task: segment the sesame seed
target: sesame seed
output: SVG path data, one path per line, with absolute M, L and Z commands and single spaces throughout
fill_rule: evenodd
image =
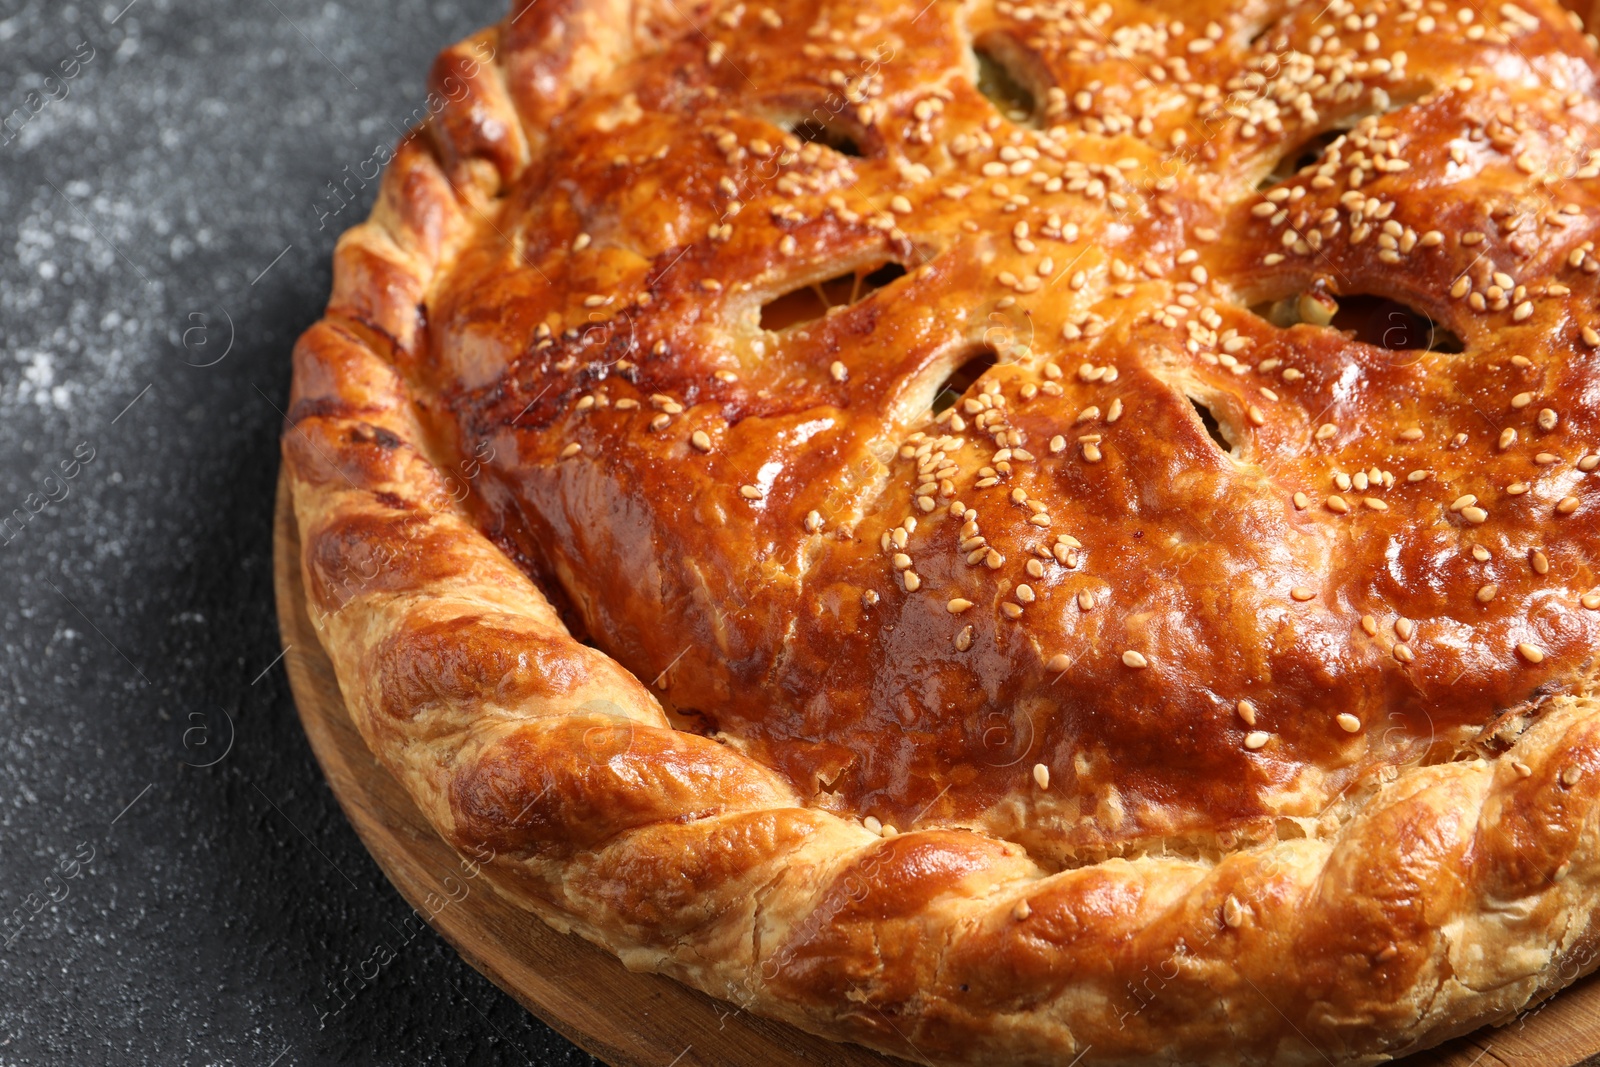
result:
M 813 533 L 818 532 L 822 527 L 824 523 L 823 518 L 819 512 L 815 510 L 810 510 L 804 521 L 804 526 L 807 531 Z
M 1326 501 L 1326 506 L 1331 510 L 1337 513 L 1342 514 L 1348 513 L 1350 509 L 1348 504 L 1341 496 L 1335 495 L 1330 495 Z
M 1389 505 L 1381 499 L 1369 496 L 1364 498 L 1363 502 L 1366 507 L 1372 510 L 1379 511 L 1388 511 Z
M 969 625 L 961 630 L 956 636 L 954 640 L 954 646 L 958 651 L 963 652 L 968 651 L 971 646 L 973 638 L 973 627 Z
M 1533 394 L 1529 392 L 1518 393 L 1512 400 L 1511 405 L 1513 409 L 1519 410 L 1528 406 L 1533 401 Z
M 1467 494 L 1457 498 L 1450 506 L 1449 510 L 1452 512 L 1458 512 L 1469 506 L 1473 505 L 1477 503 L 1477 497 L 1471 494 Z
M 1507 427 L 1501 434 L 1499 438 L 1498 445 L 1499 449 L 1503 451 L 1508 449 L 1516 442 L 1518 435 L 1515 428 Z
M 1363 616 L 1360 622 L 1362 629 L 1370 636 L 1376 636 L 1378 629 L 1376 619 L 1370 614 Z
M 1392 651 L 1394 658 L 1403 663 L 1410 663 L 1414 661 L 1414 654 L 1409 646 L 1402 642 L 1395 645 Z
M 1584 608 L 1591 610 L 1600 610 L 1600 592 L 1592 592 L 1581 596 L 1580 602 Z
M 1545 653 L 1538 647 L 1526 642 L 1521 642 L 1516 645 L 1517 652 L 1528 662 L 1536 665 L 1542 663 L 1545 658 Z
M 954 598 L 947 602 L 947 611 L 952 614 L 959 614 L 967 610 L 973 606 L 973 602 L 964 598 Z
M 1247 725 L 1255 725 L 1256 721 L 1256 714 L 1257 710 L 1253 702 L 1247 699 L 1243 699 L 1238 702 L 1236 708 L 1238 714 L 1242 721 Z
M 711 451 L 712 443 L 710 436 L 703 430 L 697 430 L 691 436 L 691 442 L 692 446 L 702 452 L 707 452 Z
M 1246 748 L 1253 751 L 1258 750 L 1266 744 L 1270 737 L 1268 733 L 1264 731 L 1252 731 L 1245 736 L 1244 743 Z
M 1141 669 L 1148 666 L 1148 659 L 1142 654 L 1133 650 L 1127 650 L 1122 655 L 1122 661 L 1126 666 L 1136 669 Z
M 920 576 L 914 570 L 906 570 L 901 576 L 904 587 L 908 592 L 915 592 L 920 588 L 921 582 Z
M 1065 671 L 1072 665 L 1072 659 L 1062 652 L 1054 655 L 1046 662 L 1045 667 L 1047 671 L 1058 674 Z
M 1019 900 L 1014 907 L 1012 911 L 1012 915 L 1016 921 L 1021 922 L 1027 920 L 1032 914 L 1030 906 L 1026 900 Z
M 1530 563 L 1532 568 L 1536 574 L 1543 575 L 1547 574 L 1549 569 L 1549 562 L 1547 556 L 1540 550 L 1535 549 L 1531 554 Z
M 1315 597 L 1315 591 L 1308 587 L 1298 586 L 1290 589 L 1290 595 L 1293 600 L 1302 602 L 1309 601 Z
M 575 442 L 568 444 L 560 451 L 560 459 L 567 459 L 579 454 L 582 450 L 582 444 Z
M 1033 766 L 1032 775 L 1034 780 L 1040 790 L 1047 790 L 1049 787 L 1050 776 L 1048 767 L 1041 763 L 1037 763 Z
M 1464 519 L 1473 524 L 1481 524 L 1487 521 L 1488 515 L 1487 511 L 1482 508 L 1475 506 L 1470 506 L 1462 509 L 1460 513 Z
M 1340 728 L 1346 732 L 1354 734 L 1360 731 L 1361 727 L 1361 720 L 1356 716 L 1349 713 L 1342 713 L 1336 716 L 1336 721 Z
M 1093 592 L 1088 590 L 1083 590 L 1078 594 L 1077 601 L 1081 610 L 1086 611 L 1090 610 L 1094 607 L 1096 602 Z
M 1394 627 L 1397 634 L 1402 641 L 1409 641 L 1415 632 L 1415 624 L 1409 618 L 1401 617 L 1396 620 Z
M 1493 600 L 1497 594 L 1498 590 L 1498 586 L 1494 583 L 1487 583 L 1478 589 L 1476 595 L 1476 599 L 1481 603 L 1487 604 Z
M 740 496 L 748 500 L 755 500 L 760 499 L 764 495 L 761 489 L 754 485 L 746 484 L 739 487 Z
M 671 421 L 671 416 L 664 414 L 659 414 L 653 417 L 649 425 L 652 430 L 659 431 L 670 425 Z
M 1293 496 L 1292 500 L 1296 509 L 1303 510 L 1309 505 L 1309 497 L 1303 492 L 1296 492 Z
M 1513 321 L 1518 322 L 1522 322 L 1532 316 L 1534 308 L 1531 301 L 1524 301 L 1517 305 L 1513 313 Z
M 1572 513 L 1577 510 L 1580 502 L 1578 497 L 1574 496 L 1567 496 L 1558 503 L 1555 510 L 1558 514 L 1567 515 Z

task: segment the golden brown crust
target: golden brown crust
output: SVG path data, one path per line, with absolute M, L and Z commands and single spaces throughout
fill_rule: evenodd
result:
M 1600 449 L 1595 46 L 1555 4 L 1207 4 L 661 5 L 623 0 L 525 0 L 500 25 L 444 52 L 433 69 L 434 119 L 397 149 L 371 220 L 340 239 L 328 316 L 300 340 L 285 445 L 311 608 L 362 736 L 450 841 L 495 849 L 497 885 L 550 921 L 736 1003 L 844 1039 L 935 1062 L 1371 1062 L 1504 1017 L 1593 965 L 1600 732 L 1592 680 L 1600 623 L 1593 475 Z M 785 325 L 806 286 L 848 272 L 888 285 L 814 320 Z M 993 61 L 1034 92 L 1032 114 L 1002 115 L 973 79 Z M 942 382 L 985 348 L 998 360 L 939 415 L 929 408 Z

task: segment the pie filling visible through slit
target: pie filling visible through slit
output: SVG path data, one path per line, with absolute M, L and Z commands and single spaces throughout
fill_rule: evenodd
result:
M 774 771 L 799 808 L 835 816 L 883 838 L 952 829 L 1020 851 L 1045 880 L 1160 856 L 1209 872 L 1238 852 L 1341 839 L 1368 806 L 1463 766 L 1528 769 L 1510 750 L 1552 705 L 1587 701 L 1600 634 L 1600 252 L 1600 116 L 1594 43 L 1554 4 L 1356 3 L 711 3 L 551 2 L 519 4 L 506 24 L 441 57 L 434 79 L 461 78 L 417 157 L 451 189 L 453 223 L 433 222 L 416 179 L 390 178 L 391 214 L 438 262 L 414 284 L 367 239 L 345 241 L 329 322 L 376 349 L 404 383 L 421 455 L 444 475 L 455 508 L 545 593 L 571 634 L 649 688 L 672 726 Z M 934 1009 L 910 995 L 895 1008 L 941 1062 L 963 1062 L 959 1034 L 1028 1062 L 1067 1062 L 1085 1039 L 1004 1036 L 1028 1003 Z M 1402 1020 L 1307 1012 L 1349 1037 L 1341 1057 L 1381 1055 L 1514 1007 L 1483 1001 L 1440 1023 L 1424 1003 Z M 1206 1058 L 1202 1008 L 1165 1022 L 1159 993 L 1128 999 L 1116 974 L 1094 1010 L 1135 1015 L 1157 1035 L 1110 1055 Z M 1589 927 L 1591 902 L 1524 977 L 1526 1001 Z M 317 391 L 341 372 L 299 370 L 294 420 L 333 418 Z M 890 1029 L 857 1018 L 833 1032 L 905 1053 Z M 1250 900 L 1224 893 L 1211 914 L 1219 932 L 1239 928 Z M 657 959 L 652 964 L 736 1000 L 739 987 Z M 580 901 L 530 889 L 544 903 L 604 926 Z M 482 671 L 486 693 L 533 660 Z M 1577 834 L 1589 808 L 1544 823 Z M 994 921 L 1019 923 L 1037 910 L 1024 901 Z M 1485 877 L 1469 850 L 1446 863 Z M 1300 1055 L 1243 1039 L 1263 1059 Z M 809 1007 L 785 1016 L 827 1030 Z

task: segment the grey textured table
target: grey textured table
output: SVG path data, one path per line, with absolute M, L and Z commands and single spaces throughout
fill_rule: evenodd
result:
M 271 604 L 270 535 L 278 433 L 293 338 L 320 313 L 336 232 L 366 214 L 371 190 L 339 213 L 328 185 L 393 141 L 423 99 L 423 76 L 437 48 L 501 15 L 504 0 L 133 0 L 0 0 L 0 862 L 0 1064 L 593 1063 L 479 977 L 431 932 L 402 945 L 394 930 L 409 910 L 366 855 L 322 781 L 293 714 Z

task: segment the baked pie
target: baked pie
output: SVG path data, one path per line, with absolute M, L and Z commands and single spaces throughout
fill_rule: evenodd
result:
M 395 149 L 370 220 L 341 237 L 327 315 L 299 340 L 284 448 L 311 612 L 363 738 L 450 843 L 494 855 L 495 886 L 545 921 L 737 1005 L 840 1039 L 934 1063 L 1372 1063 L 1514 1015 L 1594 966 L 1600 929 L 1600 709 L 1593 678 L 1600 641 L 1600 59 L 1579 18 L 1547 0 L 1176 1 L 520 0 L 502 23 L 442 52 L 432 71 L 427 120 Z

